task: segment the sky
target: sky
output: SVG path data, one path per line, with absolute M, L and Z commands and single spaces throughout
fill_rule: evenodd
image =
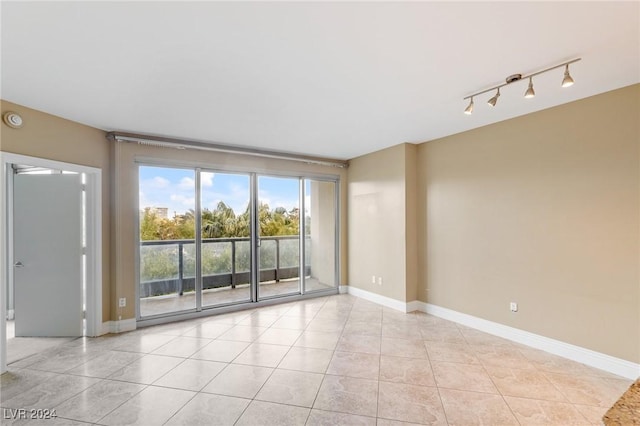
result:
M 145 166 L 139 166 L 139 206 L 142 211 L 146 207 L 167 207 L 169 218 L 176 214 L 182 214 L 190 209 L 195 209 L 195 171 L 191 169 L 185 169 Z M 249 201 L 249 175 L 238 174 L 201 172 L 202 198 L 202 208 L 214 209 L 219 201 L 223 201 L 235 211 L 236 215 L 244 213 Z M 297 178 L 292 179 L 262 176 L 258 177 L 258 192 L 260 201 L 268 204 L 271 209 L 278 207 L 284 207 L 288 210 L 298 206 L 299 192 Z

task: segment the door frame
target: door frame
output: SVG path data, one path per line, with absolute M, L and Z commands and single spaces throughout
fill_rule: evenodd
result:
M 7 304 L 5 299 L 8 284 L 13 278 L 13 236 L 12 199 L 13 187 L 10 172 L 12 164 L 25 164 L 38 167 L 69 171 L 86 174 L 85 194 L 86 198 L 86 326 L 85 336 L 97 336 L 102 334 L 102 192 L 102 172 L 99 168 L 4 152 L 0 152 L 0 210 L 2 218 L 0 226 L 0 340 L 2 344 L 0 350 L 0 373 L 7 372 L 7 358 L 6 349 L 7 345 L 6 326 Z

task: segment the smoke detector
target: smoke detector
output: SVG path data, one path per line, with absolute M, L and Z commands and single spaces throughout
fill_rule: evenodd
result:
M 14 112 L 8 111 L 3 116 L 3 120 L 6 125 L 12 128 L 18 128 L 22 127 L 23 123 L 23 119 L 22 118 L 19 114 Z

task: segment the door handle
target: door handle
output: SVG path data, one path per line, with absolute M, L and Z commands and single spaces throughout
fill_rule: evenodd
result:
M 14 267 L 19 268 L 25 267 L 24 266 L 24 264 L 20 261 L 16 262 L 14 265 Z

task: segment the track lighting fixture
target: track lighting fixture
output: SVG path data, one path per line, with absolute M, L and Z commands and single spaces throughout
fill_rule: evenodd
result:
M 493 97 L 489 99 L 487 103 L 492 106 L 495 106 L 499 97 L 500 97 L 500 88 L 497 88 L 497 92 L 496 93 Z
M 535 97 L 535 92 L 533 87 L 532 78 L 533 77 L 529 77 L 529 84 L 524 96 L 526 98 L 531 98 Z
M 477 92 L 463 98 L 465 100 L 470 98 L 470 103 L 464 111 L 467 115 L 473 114 L 474 106 L 473 97 L 496 90 L 495 95 L 489 99 L 487 103 L 492 106 L 495 106 L 500 96 L 500 88 L 508 85 L 528 77 L 529 81 L 528 87 L 524 95 L 525 98 L 531 98 L 535 97 L 535 92 L 532 79 L 533 77 L 561 67 L 565 67 L 564 76 L 562 83 L 562 87 L 568 87 L 574 84 L 574 81 L 569 72 L 569 65 L 573 63 L 581 60 L 581 58 L 577 58 L 527 75 L 513 74 L 506 78 L 506 82 L 496 86 Z
M 565 68 L 564 77 L 562 83 L 562 87 L 569 87 L 573 85 L 574 81 L 569 72 L 569 64 L 567 63 Z
M 467 107 L 464 112 L 466 113 L 464 114 L 470 115 L 472 114 L 474 107 L 473 97 L 471 97 L 469 105 Z

